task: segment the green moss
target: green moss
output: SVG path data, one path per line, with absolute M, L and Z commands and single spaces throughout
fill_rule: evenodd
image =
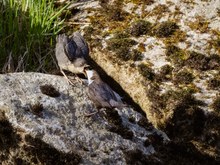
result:
M 178 28 L 179 30 L 179 26 L 174 22 L 170 21 L 165 21 L 167 22 L 163 22 L 157 25 L 153 28 L 153 34 L 158 37 L 169 37 L 174 34 L 174 33 Z
M 152 25 L 151 23 L 145 20 L 138 20 L 132 23 L 130 28 L 129 29 L 130 34 L 136 37 L 140 36 L 141 35 L 149 34 L 151 29 Z
M 216 76 L 213 78 L 208 80 L 208 87 L 211 89 L 216 90 L 220 89 L 220 76 Z
M 160 69 L 159 74 L 157 74 L 157 79 L 160 80 L 165 81 L 170 79 L 172 75 L 173 67 L 167 64 L 167 65 L 162 66 Z
M 115 53 L 121 60 L 126 61 L 130 60 L 132 58 L 130 54 L 130 49 L 133 45 L 137 44 L 135 43 L 137 42 L 129 38 L 124 38 L 127 37 L 127 34 L 120 33 L 116 33 L 116 35 L 112 38 L 107 41 L 107 49 L 112 51 L 115 52 Z
M 184 51 L 178 47 L 174 45 L 169 45 L 166 47 L 166 51 L 165 53 L 168 58 L 167 57 L 168 61 L 172 61 L 175 65 L 176 64 L 182 65 L 183 63 L 183 61 L 186 57 L 186 55 Z
M 101 7 L 102 5 L 102 10 L 101 10 L 104 14 L 107 19 L 111 21 L 123 21 L 128 13 L 126 13 L 126 12 L 122 10 L 123 0 L 117 0 L 112 3 L 114 4 L 109 4 L 109 0 L 99 0 Z
M 151 16 L 155 17 L 155 15 L 157 19 L 159 19 L 169 12 L 170 11 L 167 5 L 163 4 L 160 4 L 156 6 L 148 13 L 147 14 L 146 16 Z
M 138 64 L 138 70 L 140 74 L 144 76 L 147 80 L 153 81 L 155 77 L 155 73 L 153 71 L 148 65 L 144 64 L 140 64 L 139 66 Z
M 210 59 L 203 54 L 193 51 L 191 53 L 190 51 L 189 60 L 188 58 L 185 62 L 185 65 L 190 67 L 191 68 L 203 71 L 206 70 L 210 69 L 209 68 L 208 64 L 209 60 Z
M 123 31 L 116 31 L 114 34 L 114 39 L 120 39 L 124 38 L 128 38 L 131 36 L 129 34 Z
M 220 36 L 215 40 L 213 42 L 213 46 L 220 54 Z
M 151 5 L 152 4 L 156 1 L 153 0 L 131 0 L 132 3 L 137 4 Z
M 193 74 L 186 70 L 182 70 L 184 71 L 181 71 L 175 74 L 173 80 L 175 84 L 190 84 L 194 79 L 194 78 Z
M 204 55 L 204 54 L 193 51 L 191 52 L 189 52 L 189 58 L 186 60 L 185 60 L 184 64 L 189 67 L 193 69 L 195 69 L 201 71 L 211 70 L 215 69 L 219 69 L 220 65 L 220 56 L 215 54 L 208 56 Z
M 187 35 L 185 31 L 180 31 L 182 30 L 178 29 L 173 33 L 173 35 L 169 37 L 164 39 L 163 41 L 165 44 L 166 45 L 172 45 L 177 44 L 177 43 L 186 41 L 186 39 Z
M 188 25 L 192 30 L 197 30 L 201 32 L 202 33 L 204 33 L 208 31 L 209 27 L 209 22 L 205 20 L 205 19 L 201 17 L 197 17 L 197 20 L 192 22 L 189 22 Z
M 88 26 L 84 28 L 84 34 L 85 32 L 84 37 L 85 38 L 88 43 L 89 41 L 90 48 L 93 49 L 93 47 L 100 47 L 102 46 L 101 41 L 101 39 L 97 38 L 92 38 L 92 36 L 94 36 L 98 34 L 100 35 L 101 33 L 100 29 L 98 28 L 100 27 L 93 26 L 95 27 L 91 26 Z
M 214 111 L 219 113 L 220 111 L 220 96 L 216 97 L 211 106 L 214 110 Z
M 141 61 L 143 58 L 143 56 L 141 52 L 136 49 L 134 49 L 129 53 L 131 60 L 136 61 Z

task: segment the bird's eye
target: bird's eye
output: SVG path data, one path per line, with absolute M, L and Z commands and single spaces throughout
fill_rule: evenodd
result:
M 85 68 L 84 66 L 84 70 L 90 70 L 94 69 L 90 66 L 86 66 Z

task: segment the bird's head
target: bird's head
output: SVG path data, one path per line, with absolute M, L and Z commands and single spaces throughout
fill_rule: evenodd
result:
M 68 42 L 68 36 L 65 34 L 59 34 L 56 38 L 56 42 L 60 44 L 67 44 Z
M 75 59 L 73 63 L 75 68 L 77 68 L 77 72 L 82 73 L 86 76 L 85 69 L 86 67 L 90 67 L 89 66 L 84 58 L 78 58 L 76 59 Z

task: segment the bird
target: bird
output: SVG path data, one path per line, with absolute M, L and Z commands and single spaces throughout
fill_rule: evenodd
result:
M 71 34 L 73 35 L 69 37 L 65 34 L 61 34 L 57 36 L 56 41 L 55 55 L 61 72 L 68 81 L 69 83 L 73 85 L 73 84 L 66 75 L 63 70 L 66 70 L 71 72 L 75 74 L 79 74 L 81 73 L 85 75 L 84 68 L 90 65 L 87 64 L 87 59 L 89 55 L 89 48 L 87 43 L 85 40 L 78 31 Z
M 93 69 L 86 67 L 85 70 L 86 73 L 88 78 L 88 95 L 89 97 L 93 102 L 97 108 L 120 108 L 127 107 L 129 106 L 122 101 L 122 97 L 120 97 L 120 95 L 113 90 L 111 88 L 109 85 L 102 81 L 100 77 L 97 72 Z M 96 113 L 98 112 L 95 112 L 95 113 L 87 114 L 87 116 L 90 116 Z

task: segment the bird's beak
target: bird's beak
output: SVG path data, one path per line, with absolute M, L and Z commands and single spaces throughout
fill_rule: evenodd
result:
M 87 79 L 88 77 L 86 71 L 91 69 L 91 66 L 89 65 L 85 65 L 83 70 L 83 74 L 84 74 Z

